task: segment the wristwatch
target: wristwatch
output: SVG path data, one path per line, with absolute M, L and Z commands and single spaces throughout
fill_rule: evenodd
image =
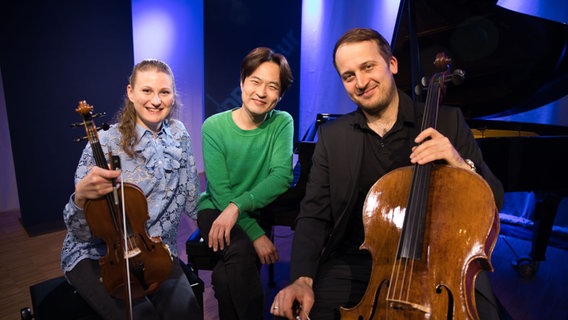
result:
M 464 160 L 469 166 L 472 171 L 476 172 L 476 168 L 475 164 L 472 160 L 468 159 L 464 159 Z

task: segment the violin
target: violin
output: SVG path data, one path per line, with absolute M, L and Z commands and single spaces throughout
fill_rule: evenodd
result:
M 155 292 L 158 288 L 160 283 L 168 277 L 171 271 L 173 260 L 168 247 L 161 242 L 161 237 L 150 237 L 145 226 L 149 216 L 146 198 L 142 190 L 133 184 L 121 182 L 120 187 L 116 187 L 116 181 L 112 181 L 115 187 L 112 192 L 99 199 L 87 200 L 84 206 L 85 217 L 94 237 L 103 239 L 106 245 L 106 255 L 99 259 L 102 283 L 111 296 L 118 299 L 124 299 L 128 302 Z M 105 169 L 109 168 L 98 137 L 97 129 L 93 120 L 92 113 L 93 107 L 81 100 L 75 111 L 82 116 L 88 139 L 92 149 L 96 165 Z M 111 155 L 111 164 L 110 169 L 120 169 L 120 158 Z M 127 309 L 127 318 L 130 318 L 131 308 L 131 304 Z
M 365 238 L 361 248 L 369 251 L 372 257 L 371 275 L 365 295 L 354 308 L 340 308 L 341 319 L 406 319 L 479 319 L 475 302 L 475 279 L 481 270 L 492 270 L 490 258 L 499 233 L 499 217 L 492 191 L 486 181 L 473 171 L 440 164 L 431 163 L 395 169 L 379 179 L 368 192 L 362 212 Z M 446 67 L 445 71 L 436 74 L 430 79 L 421 130 L 436 126 L 439 103 L 446 82 L 463 80 L 463 72 L 449 73 L 449 58 L 442 54 L 437 55 L 435 65 Z

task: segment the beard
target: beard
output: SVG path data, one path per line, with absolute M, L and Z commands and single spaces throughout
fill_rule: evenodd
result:
M 377 116 L 390 106 L 397 92 L 396 86 L 391 84 L 383 90 L 375 94 L 372 99 L 366 100 L 357 99 L 357 96 L 353 100 L 357 105 L 360 108 L 368 114 L 373 116 Z

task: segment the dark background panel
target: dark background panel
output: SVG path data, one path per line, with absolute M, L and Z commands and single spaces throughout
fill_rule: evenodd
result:
M 79 100 L 85 100 L 95 107 L 95 112 L 107 112 L 107 118 L 96 119 L 97 123 L 110 120 L 120 106 L 133 63 L 131 4 L 129 0 L 76 1 L 65 0 L 61 1 L 4 2 L 0 7 L 0 65 L 2 73 L 22 221 L 28 233 L 35 234 L 46 232 L 63 227 L 62 210 L 74 188 L 73 176 L 81 151 L 87 142 L 75 143 L 72 139 L 85 135 L 82 128 L 71 129 L 69 124 L 82 120 L 75 110 Z
M 204 2 L 205 64 L 205 117 L 242 105 L 239 83 L 240 65 L 243 58 L 253 48 L 261 46 L 270 47 L 275 51 L 285 55 L 292 69 L 295 81 L 276 108 L 289 112 L 295 120 L 295 137 L 298 137 L 298 123 L 300 83 L 300 45 L 302 1 L 253 0 L 249 1 L 225 0 L 209 0 Z

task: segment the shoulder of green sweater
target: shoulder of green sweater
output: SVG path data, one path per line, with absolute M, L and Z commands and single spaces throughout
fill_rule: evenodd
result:
M 291 116 L 288 112 L 284 110 L 274 109 L 272 112 L 274 116 L 284 117 L 291 118 Z
M 293 122 L 293 119 L 291 115 L 287 112 L 282 110 L 278 110 L 274 109 L 271 113 L 271 116 L 269 116 L 275 120 L 272 121 L 277 121 L 286 123 L 287 122 Z
M 229 110 L 223 111 L 212 115 L 205 119 L 202 125 L 202 127 L 206 127 L 217 124 L 218 123 L 227 121 L 227 119 L 231 117 L 231 112 L 232 114 L 233 108 Z

